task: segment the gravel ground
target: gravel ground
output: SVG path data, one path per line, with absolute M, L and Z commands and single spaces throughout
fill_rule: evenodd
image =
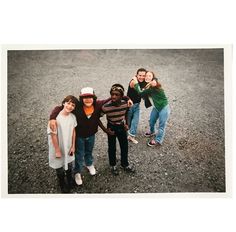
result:
M 136 174 L 127 174 L 120 170 L 120 175 L 115 177 L 111 175 L 108 164 L 107 145 L 107 137 L 99 128 L 94 149 L 95 164 L 98 171 L 96 176 L 92 177 L 84 170 L 84 183 L 82 187 L 77 187 L 72 193 L 166 193 L 189 192 L 225 192 L 225 151 L 224 128 L 224 82 L 223 49 L 172 49 L 104 50 L 78 50 L 8 51 L 8 194 L 41 193 L 59 193 L 55 173 L 48 165 L 48 149 L 46 129 L 49 115 L 54 106 L 59 105 L 63 98 L 70 94 L 78 96 L 81 88 L 87 86 L 93 87 L 99 99 L 108 98 L 111 85 L 118 82 L 124 85 L 127 91 L 128 82 L 139 67 L 143 67 L 156 73 L 168 96 L 171 109 L 171 113 L 167 128 L 164 144 L 158 148 L 151 148 L 146 145 L 147 139 L 142 135 L 148 128 L 148 120 L 150 109 L 145 109 L 142 101 L 141 106 L 141 118 L 137 138 L 139 145 L 129 144 L 129 160 L 136 165 Z M 106 122 L 105 116 L 101 121 Z

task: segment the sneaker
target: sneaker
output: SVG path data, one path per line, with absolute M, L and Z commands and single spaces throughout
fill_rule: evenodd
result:
M 134 144 L 138 144 L 138 142 L 134 137 L 129 135 L 128 137 L 127 137 L 129 141 L 133 142 Z
M 120 174 L 119 173 L 118 170 L 116 166 L 111 166 L 111 170 L 112 174 L 116 176 Z
M 80 186 L 81 184 L 82 186 L 82 181 L 81 174 L 80 173 L 76 173 L 75 176 L 75 180 L 76 184 Z
M 147 132 L 143 135 L 146 137 L 150 137 L 154 135 L 155 135 L 155 133 L 151 133 L 150 131 L 148 132 Z
M 90 165 L 92 166 L 86 166 L 90 174 L 91 176 L 92 174 L 92 176 L 96 174 L 96 170 L 94 166 L 95 165 Z
M 134 166 L 130 164 L 131 165 L 129 165 L 125 167 L 122 168 L 127 172 L 132 173 L 136 172 L 135 171 L 135 167 Z
M 157 142 L 153 139 L 146 144 L 151 147 L 157 146 L 159 146 L 162 145 L 158 142 Z

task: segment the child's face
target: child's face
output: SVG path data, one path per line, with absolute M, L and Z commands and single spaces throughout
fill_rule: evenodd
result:
M 150 83 L 148 82 L 152 81 L 153 77 L 153 74 L 150 72 L 148 72 L 146 73 L 145 82 Z
M 113 90 L 111 93 L 111 98 L 112 102 L 119 102 L 122 98 L 121 93 L 119 91 Z
M 69 102 L 65 102 L 64 105 L 64 110 L 68 113 L 72 112 L 75 108 L 75 104 L 70 101 Z
M 139 82 L 143 82 L 145 80 L 146 72 L 144 71 L 139 71 L 137 75 L 137 78 Z
M 94 99 L 91 97 L 87 97 L 83 98 L 83 104 L 87 107 L 91 107 L 93 105 Z

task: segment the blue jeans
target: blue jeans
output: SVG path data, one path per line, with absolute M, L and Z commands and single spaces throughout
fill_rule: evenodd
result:
M 159 119 L 159 125 L 157 126 L 158 132 L 155 137 L 155 141 L 160 143 L 161 145 L 163 141 L 164 140 L 166 124 L 168 120 L 170 113 L 170 109 L 169 105 L 166 105 L 164 108 L 159 111 L 154 107 L 153 108 L 151 112 L 149 121 L 150 131 L 151 133 L 155 133 L 155 125 L 158 119 Z
M 84 162 L 86 166 L 91 166 L 93 163 L 93 157 L 92 152 L 94 147 L 95 139 L 95 135 L 85 138 L 80 137 L 76 137 L 76 141 L 75 156 L 75 160 L 74 173 L 81 173 L 84 164 Z
M 133 136 L 135 136 L 137 132 L 138 122 L 139 124 L 140 110 L 140 103 L 136 103 L 129 109 L 128 114 L 128 121 L 129 129 L 128 133 Z

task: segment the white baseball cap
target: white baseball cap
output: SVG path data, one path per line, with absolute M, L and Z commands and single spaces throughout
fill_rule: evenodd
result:
M 80 97 L 91 96 L 93 97 L 95 95 L 94 92 L 93 88 L 89 87 L 84 87 L 86 88 L 82 88 L 80 93 Z

